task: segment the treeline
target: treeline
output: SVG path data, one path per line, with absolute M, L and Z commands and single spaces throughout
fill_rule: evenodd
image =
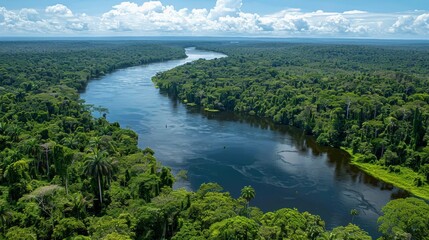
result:
M 400 172 L 400 166 L 407 167 L 420 174 L 412 180 L 417 187 L 429 184 L 429 45 L 405 46 L 365 46 L 322 44 L 252 43 L 241 44 L 200 44 L 200 48 L 225 53 L 230 57 L 209 61 L 200 60 L 158 75 L 153 80 L 160 88 L 188 103 L 193 103 L 212 109 L 241 112 L 268 118 L 278 123 L 290 125 L 303 129 L 307 133 L 315 136 L 320 144 L 352 149 L 353 153 L 360 153 L 360 162 L 377 164 L 388 167 L 390 172 Z
M 7 88 L 12 88 L 29 92 L 34 92 L 40 89 L 45 89 L 57 85 L 66 86 L 74 89 L 83 90 L 88 80 L 99 77 L 116 69 L 162 61 L 186 57 L 184 50 L 177 47 L 166 48 L 157 44 L 139 44 L 134 41 L 124 42 L 96 42 L 92 41 L 84 42 L 63 41 L 65 42 L 44 41 L 40 42 L 22 42 L 0 43 L 0 86 Z M 10 64 L 12 60 L 14 64 Z M 44 78 L 42 82 L 40 78 Z
M 106 112 L 106 109 L 86 105 L 79 99 L 78 90 L 82 89 L 90 78 L 97 77 L 121 67 L 184 57 L 184 49 L 168 45 L 158 45 L 136 42 L 62 42 L 0 43 L 0 239 L 187 239 L 371 239 L 366 233 L 353 224 L 327 231 L 320 217 L 293 209 L 285 209 L 264 213 L 248 204 L 256 194 L 250 186 L 244 187 L 240 198 L 234 199 L 218 185 L 213 183 L 204 184 L 195 192 L 189 192 L 183 189 L 173 190 L 174 177 L 169 168 L 162 166 L 154 157 L 154 152 L 149 148 L 142 150 L 137 147 L 138 136 L 133 131 L 120 128 L 119 123 L 109 123 L 104 117 L 93 118 L 90 111 Z M 383 210 L 386 214 L 380 228 L 385 237 L 412 236 L 418 239 L 429 235 L 427 227 L 427 204 L 418 199 L 408 199 L 403 202 L 394 202 Z M 397 203 L 401 205 L 402 212 L 395 211 Z M 354 211 L 350 220 L 358 213 Z

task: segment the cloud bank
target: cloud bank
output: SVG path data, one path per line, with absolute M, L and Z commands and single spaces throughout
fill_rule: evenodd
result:
M 133 2 L 123 2 L 114 6 L 108 11 L 98 16 L 91 16 L 84 13 L 75 13 L 65 5 L 59 4 L 48 6 L 44 9 L 31 9 L 9 10 L 0 6 L 0 34 L 9 36 L 20 35 L 120 35 L 127 36 L 173 35 L 216 36 L 265 36 L 288 37 L 369 37 L 392 38 L 429 38 L 429 12 L 421 11 L 416 11 L 397 13 L 374 13 L 358 10 L 352 10 L 344 12 L 327 12 L 320 10 L 313 12 L 305 12 L 300 9 L 285 9 L 278 12 L 266 15 L 242 11 L 243 0 L 217 0 L 212 9 L 176 9 L 171 5 L 165 5 L 160 1 L 146 1 L 141 4 Z

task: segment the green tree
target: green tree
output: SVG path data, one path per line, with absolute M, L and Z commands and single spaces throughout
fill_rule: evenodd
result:
M 9 229 L 6 235 L 6 239 L 14 239 L 37 240 L 37 235 L 34 230 L 33 228 L 22 228 L 15 226 Z
M 10 185 L 9 190 L 9 199 L 13 201 L 17 200 L 24 194 L 30 191 L 30 187 L 28 184 L 30 180 L 29 167 L 28 160 L 23 159 L 10 164 L 6 169 L 4 176 L 7 181 Z
M 359 211 L 356 209 L 352 209 L 350 212 L 351 217 L 352 215 L 351 223 L 353 223 L 354 219 L 354 217 L 359 215 Z
M 183 190 L 179 190 L 168 192 L 164 192 L 159 195 L 153 199 L 151 204 L 160 210 L 162 222 L 162 234 L 161 239 L 170 238 L 177 229 L 178 225 L 179 215 L 184 208 L 184 203 L 186 199 L 187 192 Z
M 55 227 L 53 231 L 52 237 L 55 239 L 68 239 L 75 236 L 80 235 L 86 235 L 87 233 L 85 225 L 83 222 L 75 218 L 64 218 L 59 221 L 59 222 Z
M 213 223 L 221 221 L 228 218 L 234 217 L 238 215 L 237 213 L 243 208 L 236 200 L 231 197 L 229 193 L 209 192 L 204 195 L 203 198 L 193 200 L 193 201 L 188 211 L 188 218 L 194 221 L 199 223 L 202 229 L 206 229 L 210 227 Z
M 89 200 L 80 193 L 74 193 L 73 195 L 69 195 L 69 201 L 66 205 L 65 211 L 70 213 L 70 214 L 78 219 L 82 219 L 85 217 L 86 213 L 87 207 L 91 206 Z
M 207 239 L 202 236 L 202 232 L 201 230 L 197 230 L 193 224 L 187 222 L 183 224 L 180 229 L 172 238 L 172 240 L 204 240 Z
M 368 233 L 361 229 L 357 226 L 353 224 L 350 224 L 346 226 L 342 226 L 334 228 L 331 232 L 327 234 L 329 240 L 369 240 L 373 239 L 368 235 Z
M 114 166 L 107 158 L 107 154 L 105 152 L 101 152 L 96 149 L 93 154 L 89 155 L 84 165 L 84 173 L 90 176 L 97 181 L 99 199 L 101 204 L 103 201 L 102 197 L 103 193 L 103 189 L 106 185 L 105 183 L 110 181 L 115 171 Z
M 262 224 L 260 232 L 264 234 L 266 239 L 274 238 L 281 239 L 285 238 L 294 239 L 316 239 L 321 236 L 325 231 L 325 224 L 318 215 L 312 215 L 306 212 L 302 213 L 299 212 L 295 209 L 288 209 L 284 208 L 273 212 L 268 212 L 264 214 L 260 220 Z
M 203 198 L 207 193 L 212 192 L 222 192 L 223 190 L 223 189 L 219 184 L 215 183 L 204 183 L 202 184 L 201 184 L 197 192 L 196 192 L 199 197 Z
M 117 232 L 113 232 L 113 233 L 108 234 L 102 239 L 105 240 L 132 240 L 132 239 L 129 235 L 116 233 Z
M 387 205 L 382 208 L 383 215 L 378 220 L 380 225 L 379 230 L 386 239 L 394 239 L 397 234 L 409 233 L 413 239 L 429 239 L 429 204 L 422 200 L 415 198 L 407 198 L 405 199 L 398 199 L 390 201 Z
M 234 217 L 226 219 L 220 222 L 214 224 L 210 227 L 209 232 L 208 239 L 219 240 L 247 240 L 258 239 L 258 231 L 259 227 L 257 223 L 253 220 L 245 217 L 239 216 Z
M 133 231 L 132 227 L 129 222 L 125 219 L 121 218 L 114 218 L 110 216 L 104 216 L 102 217 L 94 217 L 88 218 L 89 222 L 88 229 L 89 234 L 92 236 L 92 239 L 103 239 L 110 234 L 116 233 L 120 235 L 128 236 L 128 237 L 132 238 L 136 235 Z
M 246 211 L 248 211 L 250 201 L 256 196 L 255 189 L 250 186 L 246 186 L 242 188 L 241 193 L 241 197 L 246 200 Z
M 54 195 L 60 191 L 64 189 L 63 188 L 57 185 L 46 185 L 48 186 L 44 186 L 36 188 L 35 190 L 30 193 L 23 196 L 22 200 L 30 201 L 33 200 L 39 205 L 39 207 L 43 212 L 47 216 L 51 218 L 55 209 Z

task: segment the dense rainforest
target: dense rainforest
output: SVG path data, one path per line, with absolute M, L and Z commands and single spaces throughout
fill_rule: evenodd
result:
M 223 45 L 206 43 L 199 45 L 200 48 L 224 53 L 230 57 L 209 61 L 197 61 L 157 75 L 153 80 L 161 89 L 191 105 L 201 105 L 211 111 L 234 111 L 269 118 L 278 123 L 290 125 L 303 129 L 307 134 L 314 135 L 320 144 L 344 148 L 354 155 L 354 163 L 373 175 L 410 191 L 414 194 L 429 200 L 429 45 L 421 43 L 409 45 L 397 44 L 388 46 L 378 45 L 264 43 L 224 43 Z
M 136 41 L 40 41 L 36 42 L 0 42 L 0 239 L 246 239 L 372 239 L 368 234 L 353 224 L 326 230 L 322 218 L 310 213 L 287 208 L 265 213 L 250 204 L 256 193 L 251 186 L 244 186 L 237 200 L 215 183 L 202 184 L 196 192 L 172 188 L 176 178 L 169 169 L 156 160 L 151 149 L 139 149 L 137 133 L 106 120 L 107 109 L 88 105 L 79 99 L 79 91 L 84 89 L 88 81 L 120 68 L 153 62 L 186 57 L 181 44 L 166 43 L 160 44 Z M 361 57 L 370 49 L 342 47 L 333 49 L 318 47 L 320 51 L 333 55 L 310 67 L 314 47 L 290 46 L 302 50 L 295 60 L 285 57 L 287 46 L 277 48 L 248 46 L 244 48 L 228 47 L 219 49 L 230 54 L 230 58 L 213 61 L 199 61 L 159 76 L 156 80 L 159 85 L 189 101 L 213 108 L 243 111 L 264 116 L 262 108 L 273 103 L 271 112 L 275 121 L 300 126 L 308 132 L 317 135 L 320 142 L 337 146 L 348 144 L 348 137 L 359 137 L 359 143 L 366 144 L 364 150 L 372 153 L 370 161 L 393 165 L 386 158 L 387 154 L 402 156 L 422 156 L 411 167 L 416 170 L 422 170 L 427 162 L 423 155 L 426 142 L 427 98 L 424 92 L 426 79 L 421 65 L 427 64 L 427 56 L 418 50 L 412 53 L 421 62 L 393 80 L 401 83 L 405 92 L 399 95 L 391 88 L 392 100 L 382 102 L 374 108 L 372 97 L 385 98 L 386 88 L 374 88 L 390 75 L 383 71 L 378 75 L 338 68 L 341 59 L 352 58 L 349 52 L 362 51 Z M 383 209 L 384 214 L 380 219 L 380 231 L 385 239 L 427 239 L 429 206 L 422 200 L 415 198 L 392 200 Z M 359 111 L 356 104 L 361 100 L 358 93 L 350 95 L 350 103 L 345 116 L 340 82 L 335 77 L 346 77 L 348 72 L 362 81 L 369 106 Z M 384 126 L 383 114 L 390 111 L 393 124 L 385 130 L 365 123 L 370 121 Z M 337 70 L 333 76 L 319 73 L 318 67 L 329 66 Z M 373 139 L 383 140 L 383 151 L 374 151 Z M 318 102 L 323 91 L 326 97 L 323 104 L 313 106 L 312 101 Z M 393 146 L 395 139 L 401 142 L 404 153 Z M 399 62 L 407 57 L 400 54 L 391 57 Z M 374 62 L 358 67 L 375 69 Z M 101 117 L 93 118 L 90 111 L 99 111 Z M 299 68 L 311 78 L 299 77 Z M 331 65 L 335 55 L 338 59 L 337 68 Z M 350 89 L 360 81 L 350 79 Z M 169 84 L 161 84 L 161 78 L 170 79 Z M 378 50 L 388 55 L 394 50 Z M 358 212 L 351 210 L 351 221 Z M 363 127 L 367 131 L 356 135 Z M 394 163 L 409 166 L 407 158 L 405 163 Z M 363 151 L 360 144 L 355 151 Z M 349 124 L 354 131 L 349 133 Z M 196 90 L 193 95 L 189 88 Z

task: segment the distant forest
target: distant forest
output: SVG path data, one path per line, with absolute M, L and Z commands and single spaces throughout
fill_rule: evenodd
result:
M 251 186 L 243 186 L 240 197 L 235 200 L 216 183 L 203 183 L 196 192 L 171 188 L 177 177 L 155 159 L 153 150 L 137 148 L 137 133 L 107 121 L 103 114 L 107 109 L 85 104 L 79 97 L 79 91 L 83 90 L 90 79 L 97 78 L 120 68 L 187 57 L 181 43 L 166 42 L 161 44 L 139 41 L 36 41 L 32 42 L 0 42 L 0 239 L 183 239 L 372 239 L 367 233 L 354 224 L 327 229 L 323 220 L 319 216 L 287 208 L 265 213 L 253 206 L 251 201 L 257 194 Z M 421 188 L 427 186 L 428 158 L 428 47 L 394 48 L 351 46 L 280 44 L 256 44 L 200 43 L 198 47 L 225 53 L 230 57 L 212 61 L 200 60 L 159 75 L 153 80 L 164 90 L 182 99 L 211 109 L 237 111 L 269 118 L 278 123 L 294 125 L 315 136 L 321 144 L 347 147 L 360 154 L 359 161 L 387 167 L 397 174 L 404 169 L 412 169 L 419 177 L 414 184 Z M 429 239 L 429 206 L 425 201 L 415 198 L 392 200 L 382 210 L 384 214 L 379 220 L 381 233 L 385 239 Z M 96 118 L 90 114 L 95 111 L 100 112 L 102 117 Z M 351 220 L 358 213 L 351 210 Z
M 349 149 L 356 157 L 356 163 L 368 163 L 383 167 L 387 172 L 401 174 L 404 181 L 415 187 L 414 193 L 429 200 L 429 45 L 417 44 L 409 46 L 401 45 L 391 46 L 320 44 L 252 43 L 230 44 L 207 44 L 200 44 L 198 48 L 225 53 L 230 57 L 209 61 L 200 60 L 157 75 L 153 80 L 161 89 L 188 103 L 201 105 L 209 110 L 234 111 L 267 118 L 277 123 L 291 125 L 302 129 L 308 134 L 314 135 L 320 144 Z

